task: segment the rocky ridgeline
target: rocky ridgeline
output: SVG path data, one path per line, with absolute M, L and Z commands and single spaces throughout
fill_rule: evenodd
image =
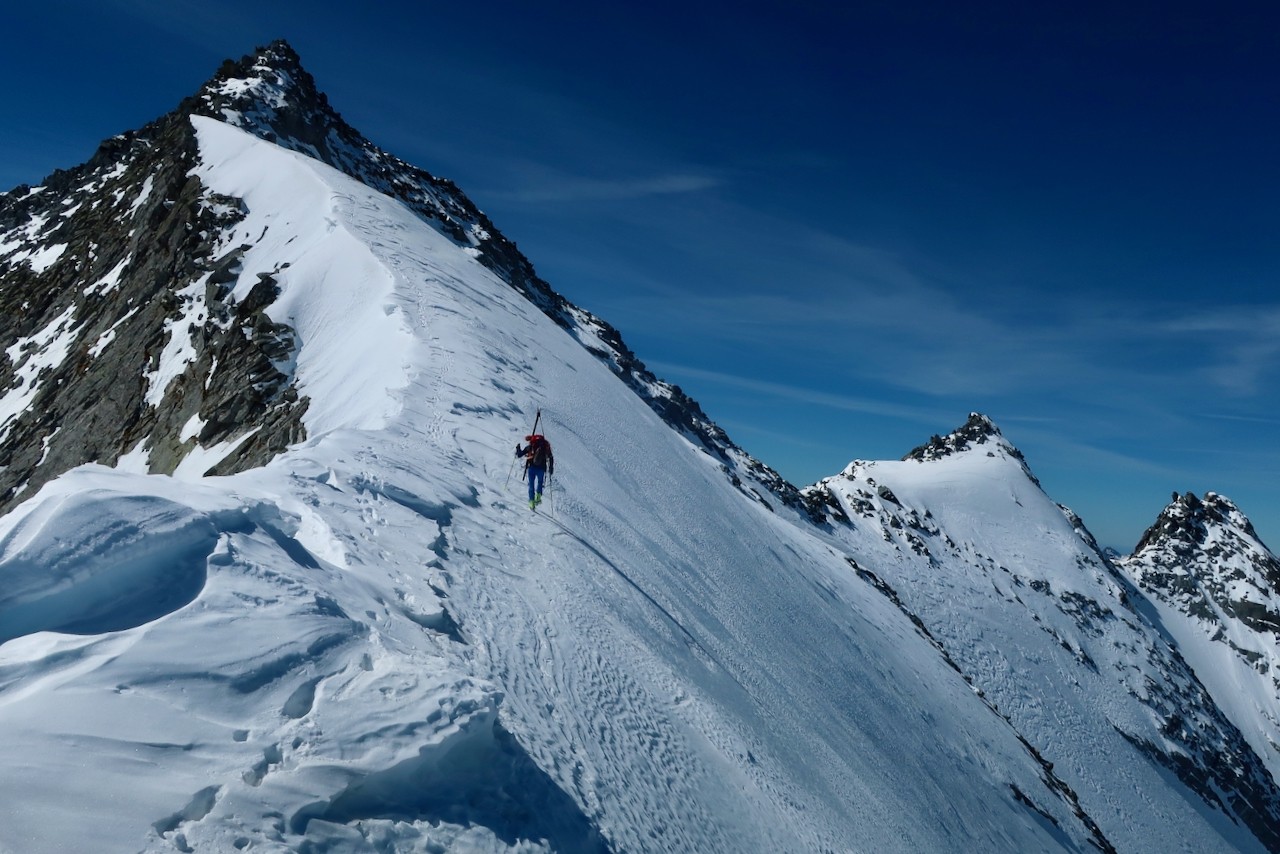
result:
M 1250 521 L 1229 498 L 1210 492 L 1202 500 L 1191 493 L 1175 496 L 1144 535 L 1125 565 L 1141 587 L 1210 626 L 1236 619 L 1256 632 L 1280 635 L 1280 562 L 1259 539 Z
M 307 407 L 288 375 L 293 333 L 268 319 L 274 270 L 241 270 L 237 263 L 245 248 L 218 246 L 239 215 L 239 200 L 212 198 L 190 173 L 198 154 L 189 115 L 214 117 L 280 145 L 315 158 L 402 202 L 508 282 L 603 361 L 665 420 L 719 460 L 728 478 L 757 500 L 805 509 L 797 489 L 733 443 L 681 389 L 655 378 L 608 323 L 571 304 L 537 276 L 527 259 L 454 184 L 387 154 L 355 131 L 330 105 L 289 45 L 280 40 L 238 61 L 227 61 L 201 90 L 163 119 L 106 141 L 88 164 L 50 176 L 40 188 L 20 187 L 0 197 L 0 348 L 0 420 L 1 512 L 60 472 L 89 460 L 112 464 L 135 448 L 146 452 L 149 471 L 170 473 L 192 449 L 249 436 L 214 472 L 228 473 L 262 464 L 305 435 L 301 417 Z M 157 377 L 176 324 L 191 326 L 186 353 L 189 364 L 165 389 L 151 389 L 147 377 Z M 228 302 L 229 284 L 257 274 L 263 283 L 242 306 Z
M 219 237 L 241 217 L 238 200 L 211 197 L 190 173 L 197 155 L 193 129 L 184 114 L 173 113 L 141 129 L 106 140 L 86 165 L 52 174 L 39 188 L 20 187 L 0 197 L 0 474 L 0 512 L 67 469 L 86 462 L 114 463 L 135 449 L 145 453 L 149 471 L 170 473 L 195 446 L 209 447 L 253 434 L 219 463 L 219 474 L 259 465 L 303 436 L 299 418 L 306 407 L 281 369 L 294 345 L 289 330 L 272 323 L 262 311 L 274 296 L 268 271 L 263 271 L 262 286 L 240 305 L 229 301 L 229 287 L 239 274 L 239 248 L 219 249 Z M 172 378 L 161 363 L 174 334 L 189 336 L 188 363 Z M 174 329 L 177 318 L 188 318 L 186 328 Z M 152 386 L 166 377 L 173 380 L 160 389 Z

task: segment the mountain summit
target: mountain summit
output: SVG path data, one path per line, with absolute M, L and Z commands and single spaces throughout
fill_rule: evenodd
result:
M 978 692 L 1034 745 L 1066 740 L 1087 747 L 1094 773 L 1076 776 L 1054 758 L 1055 773 L 1102 828 L 1111 826 L 1096 804 L 1118 797 L 1112 785 L 1136 773 L 1135 753 L 1174 773 L 1208 802 L 1217 802 L 1220 785 L 1248 793 L 1242 814 L 1271 848 L 1280 844 L 1261 817 L 1278 803 L 1258 744 L 1240 733 L 1259 716 L 1226 714 L 1175 645 L 1142 615 L 1146 605 L 1137 589 L 1103 554 L 1077 515 L 1049 499 L 1024 458 L 989 418 L 975 413 L 957 430 L 915 449 L 900 462 L 858 461 L 805 492 L 837 522 L 830 529 L 857 573 L 916 624 Z M 1122 850 L 1148 850 L 1136 837 L 1119 843 L 1113 829 L 1106 834 Z M 1189 545 L 1188 553 L 1201 554 L 1202 540 Z
M 380 150 L 341 120 L 283 41 L 221 68 L 205 88 L 153 124 L 105 141 L 89 162 L 0 197 L 0 756 L 0 850 L 541 851 L 1280 851 L 1280 793 L 1260 725 L 1276 706 L 1235 704 L 1171 643 L 1170 618 L 1096 549 L 1080 521 L 1048 498 L 1017 451 L 984 416 L 900 461 L 859 461 L 802 493 L 732 443 L 685 394 L 650 374 L 610 325 L 562 299 L 456 187 Z M 538 511 L 530 512 L 512 448 L 536 421 L 555 448 L 557 468 Z M 1195 560 L 1216 534 L 1178 558 Z

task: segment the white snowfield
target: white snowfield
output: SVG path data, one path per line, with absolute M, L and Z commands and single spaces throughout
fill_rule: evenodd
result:
M 1125 741 L 1089 729 L 1111 710 L 1092 708 L 1087 687 L 1060 709 L 1029 693 L 984 701 L 898 608 L 852 570 L 847 554 L 893 583 L 885 546 L 829 536 L 736 490 L 713 458 L 670 429 L 595 357 L 470 256 L 402 206 L 325 166 L 210 119 L 195 119 L 208 189 L 243 198 L 250 213 L 225 243 L 250 242 L 240 290 L 271 271 L 283 290 L 272 319 L 294 325 L 309 439 L 265 468 L 226 478 L 199 478 L 210 457 L 170 478 L 86 465 L 50 483 L 0 523 L 0 851 L 423 851 L 814 852 L 1093 851 L 1092 833 L 1012 726 L 1028 726 L 1108 837 L 1124 851 L 1260 850 L 1247 833 L 1202 804 L 1196 807 L 1134 755 L 1099 755 Z M 1053 546 L 1042 574 L 1056 590 L 1106 585 L 1091 569 L 1081 581 L 1068 568 L 1082 548 L 1060 516 L 1033 507 L 1036 532 L 991 531 L 992 495 L 1021 489 L 1009 468 L 955 472 L 981 492 L 972 502 L 936 503 L 901 471 L 885 469 L 903 501 L 967 508 L 987 555 L 1014 541 Z M 974 667 L 987 660 L 982 643 L 1040 649 L 1041 628 L 998 624 L 970 600 L 971 582 L 937 573 L 913 596 L 973 617 Z M 558 463 L 546 503 L 531 514 L 513 455 L 539 408 Z M 1026 654 L 1032 684 L 1058 678 L 1058 662 Z M 1086 783 L 1114 773 L 1115 786 Z

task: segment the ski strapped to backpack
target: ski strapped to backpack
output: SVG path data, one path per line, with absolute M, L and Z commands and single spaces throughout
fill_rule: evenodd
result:
M 530 435 L 536 435 L 541 418 L 540 406 L 536 412 L 534 424 L 530 431 Z M 507 483 L 509 484 L 511 475 L 514 470 L 515 460 L 513 459 L 507 478 Z M 526 457 L 525 467 L 522 473 L 522 480 L 524 480 L 527 473 L 528 462 Z M 518 459 L 519 454 L 516 455 Z
M 535 418 L 534 427 L 525 438 L 527 445 L 523 447 L 517 442 L 515 457 L 522 457 L 526 460 L 522 479 L 528 481 L 529 505 L 531 510 L 536 509 L 543 499 L 544 486 L 549 487 L 555 464 L 553 451 L 550 444 L 545 437 L 537 431 L 541 418 L 540 408 Z

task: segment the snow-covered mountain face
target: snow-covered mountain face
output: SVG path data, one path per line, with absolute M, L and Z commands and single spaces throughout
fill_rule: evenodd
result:
M 8 512 L 0 524 L 0 850 L 503 851 L 1279 851 L 1280 794 L 1254 751 L 1162 633 L 1155 610 L 1098 552 L 1080 523 L 1046 498 L 1018 452 L 982 417 L 895 463 L 859 463 L 803 494 L 741 451 L 680 391 L 652 377 L 606 323 L 562 300 L 456 188 L 376 149 L 334 114 L 286 44 L 230 64 L 172 115 L 106 143 L 88 164 L 0 197 L 0 299 L 5 301 L 0 450 Z M 513 452 L 539 410 L 558 462 L 543 508 L 531 514 Z
M 1210 807 L 1212 824 L 1245 824 L 1273 850 L 1280 843 L 1275 822 L 1280 804 L 1271 773 L 1155 622 L 1144 616 L 1141 597 L 1100 552 L 1077 516 L 1048 499 L 1018 452 L 989 420 L 976 414 L 954 434 L 935 438 L 899 462 L 855 462 L 841 474 L 809 489 L 810 497 L 829 507 L 834 537 L 849 553 L 856 570 L 926 629 L 965 677 L 1042 755 L 1119 850 L 1176 850 L 1207 816 L 1186 809 L 1186 795 L 1160 782 L 1170 771 Z M 1144 791 L 1144 808 L 1135 812 L 1126 794 Z
M 1176 640 L 1188 661 L 1270 768 L 1273 777 L 1280 779 L 1280 561 L 1260 540 L 1247 517 L 1228 498 L 1210 492 L 1201 499 L 1188 493 L 1174 496 L 1130 557 L 1120 562 L 1123 569 L 1154 604 L 1166 629 Z
M 190 117 L 206 115 L 318 160 L 409 207 L 449 240 L 515 288 L 608 365 L 671 424 L 691 436 L 719 459 L 728 478 L 756 491 L 759 500 L 801 506 L 795 487 L 741 450 L 679 389 L 655 379 L 606 322 L 570 304 L 537 277 L 528 261 L 455 186 L 387 154 L 360 136 L 332 110 L 290 47 L 281 41 L 238 62 L 228 61 L 198 94 L 144 129 L 108 139 L 86 165 L 53 175 L 39 188 L 21 187 L 0 196 L 0 340 L 6 348 L 0 362 L 0 508 L 7 508 L 65 470 L 88 461 L 115 465 L 122 456 L 152 473 L 172 473 L 180 464 L 223 475 L 260 465 L 307 435 L 309 399 L 298 394 L 293 357 L 297 342 L 286 311 L 266 310 L 278 297 L 283 263 L 268 251 L 271 222 L 260 231 L 234 227 L 247 214 L 240 199 L 219 196 L 193 177 L 200 157 Z

